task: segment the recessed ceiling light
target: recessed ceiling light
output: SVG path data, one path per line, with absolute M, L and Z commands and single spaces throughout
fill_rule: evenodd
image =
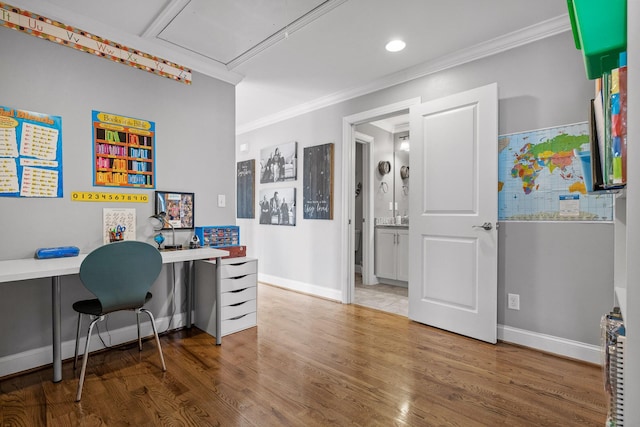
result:
M 392 52 L 397 52 L 403 50 L 407 44 L 403 41 L 398 39 L 397 40 L 393 40 L 387 43 L 385 47 L 387 51 Z

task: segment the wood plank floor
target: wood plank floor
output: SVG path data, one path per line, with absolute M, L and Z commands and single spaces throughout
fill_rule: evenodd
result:
M 161 338 L 168 371 L 161 373 L 154 341 L 146 341 L 141 354 L 134 345 L 91 355 L 81 404 L 74 402 L 76 382 L 70 360 L 63 364 L 63 382 L 52 384 L 50 368 L 0 380 L 0 426 L 313 426 L 604 426 L 606 411 L 601 368 L 506 344 L 489 345 L 409 321 L 404 317 L 354 305 L 344 305 L 260 284 L 258 302 L 258 327 L 224 337 L 222 346 L 215 346 L 215 339 L 196 328 L 170 333 Z

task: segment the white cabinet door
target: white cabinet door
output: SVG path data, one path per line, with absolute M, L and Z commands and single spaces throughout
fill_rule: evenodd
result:
M 375 229 L 375 275 L 381 278 L 395 279 L 396 275 L 396 264 L 395 251 L 396 233 L 394 229 L 380 228 Z
M 398 230 L 397 233 L 396 256 L 396 262 L 397 266 L 396 275 L 396 279 L 402 281 L 408 281 L 409 275 L 408 259 L 409 255 L 409 242 L 408 237 L 409 235 L 408 230 Z
M 383 278 L 401 281 L 408 281 L 408 249 L 409 245 L 408 240 L 408 230 L 404 229 L 386 228 L 376 228 L 375 257 L 375 273 L 378 278 Z

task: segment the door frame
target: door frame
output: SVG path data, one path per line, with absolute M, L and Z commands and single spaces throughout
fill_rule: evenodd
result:
M 355 225 L 353 219 L 355 215 L 355 181 L 354 177 L 355 165 L 355 153 L 356 135 L 355 126 L 388 116 L 406 113 L 411 106 L 422 104 L 421 97 L 417 97 L 343 117 L 342 160 L 342 195 L 341 256 L 340 276 L 342 280 L 342 302 L 349 305 L 353 302 L 355 291 L 354 271 L 355 267 L 353 260 L 355 244 Z M 372 216 L 366 228 L 369 232 L 370 246 L 373 247 L 373 234 L 374 220 Z M 368 255 L 373 256 L 373 251 Z
M 355 132 L 355 141 L 354 148 L 358 143 L 363 146 L 362 155 L 362 168 L 364 185 L 361 194 L 363 198 L 363 226 L 361 230 L 361 234 L 362 242 L 361 246 L 362 254 L 362 280 L 363 284 L 372 284 L 378 282 L 374 275 L 374 260 L 373 256 L 374 252 L 373 226 L 374 218 L 373 199 L 372 194 L 374 169 L 371 164 L 373 156 L 375 142 L 373 137 L 360 132 Z M 355 170 L 355 156 L 354 158 L 354 169 L 352 169 L 352 174 Z M 354 182 L 354 195 L 357 183 Z M 354 221 L 354 233 L 357 225 Z M 354 218 L 355 216 L 355 200 L 354 202 Z M 355 239 L 354 241 L 354 250 L 355 248 Z

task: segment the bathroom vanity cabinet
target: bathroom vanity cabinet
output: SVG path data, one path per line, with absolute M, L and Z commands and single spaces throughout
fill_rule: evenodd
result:
M 391 281 L 408 281 L 408 226 L 404 225 L 381 225 L 375 227 L 375 274 L 382 283 L 387 279 Z

